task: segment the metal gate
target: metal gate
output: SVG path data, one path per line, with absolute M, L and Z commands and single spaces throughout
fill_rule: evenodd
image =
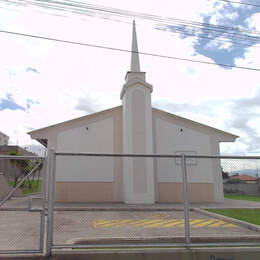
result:
M 0 254 L 10 254 L 43 253 L 45 219 L 46 185 L 46 157 L 28 156 L 18 156 L 0 155 L 0 234 Z

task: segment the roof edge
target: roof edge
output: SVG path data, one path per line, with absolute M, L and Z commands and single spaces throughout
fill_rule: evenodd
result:
M 210 128 L 211 129 L 217 132 L 220 132 L 222 134 L 229 135 L 231 137 L 235 138 L 235 139 L 240 137 L 238 136 L 233 134 L 216 128 L 209 126 L 205 124 L 194 121 L 190 119 L 185 118 L 172 113 L 167 112 L 163 110 L 162 110 L 152 107 L 152 111 L 153 110 L 163 113 L 167 114 L 169 116 L 173 116 L 179 118 L 179 119 L 187 121 L 199 126 L 204 127 Z
M 90 118 L 98 115 L 102 113 L 106 113 L 120 108 L 123 106 L 122 105 L 115 107 L 100 111 L 79 117 L 69 120 L 65 121 L 55 124 L 44 127 L 28 132 L 26 133 L 30 135 L 37 133 L 39 131 L 40 131 L 50 128 L 58 126 L 62 124 L 64 124 L 72 122 L 76 120 L 80 120 L 84 118 L 88 118 L 88 117 Z

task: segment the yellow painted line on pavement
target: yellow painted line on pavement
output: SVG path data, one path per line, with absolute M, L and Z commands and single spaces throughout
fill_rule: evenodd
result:
M 209 224 L 211 224 L 219 220 L 215 219 L 209 219 L 211 220 L 204 221 L 198 224 L 192 225 L 195 227 L 200 227 L 209 226 Z
M 131 226 L 132 225 L 136 227 L 143 226 L 148 223 L 150 222 L 147 222 L 147 219 L 142 219 L 140 220 L 135 220 L 131 222 Z M 152 224 L 154 221 L 153 219 Z
M 232 223 L 226 223 L 225 227 L 237 227 L 237 225 Z
M 190 225 L 193 225 L 198 223 L 204 221 L 204 219 L 194 219 L 196 220 L 191 219 L 190 221 Z
M 224 224 L 226 224 L 226 222 L 224 221 L 218 221 L 213 224 L 210 224 L 209 227 L 218 227 Z
M 124 219 L 126 220 L 121 220 L 119 224 L 118 225 L 119 227 L 126 226 L 129 224 L 130 221 L 131 223 L 132 219 Z
M 154 221 L 156 223 L 150 222 L 145 222 L 145 223 L 144 227 L 147 228 L 157 227 L 161 227 L 166 223 L 164 222 L 168 223 L 170 221 L 165 221 L 165 219 L 156 219 L 158 220 Z M 173 219 L 172 221 L 174 221 Z
M 168 219 L 163 218 L 149 219 L 145 218 L 137 219 L 132 218 L 134 219 L 97 219 L 93 221 L 93 224 L 94 228 L 99 228 L 122 227 L 132 227 L 155 228 L 163 228 L 180 227 L 184 227 L 184 219 L 179 219 L 171 218 L 173 219 L 168 218 Z M 237 225 L 223 221 L 224 220 L 214 219 L 190 219 L 190 226 L 194 228 L 209 227 L 213 228 L 226 227 L 236 227 Z
M 184 219 L 182 219 L 177 221 L 176 221 L 172 223 L 164 225 L 164 227 L 169 227 L 178 226 L 176 225 L 180 224 L 184 223 Z

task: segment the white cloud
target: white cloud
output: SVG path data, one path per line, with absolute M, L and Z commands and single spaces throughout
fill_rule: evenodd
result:
M 26 133 L 31 130 L 74 118 L 85 114 L 104 109 L 120 104 L 119 94 L 123 84 L 125 74 L 129 68 L 130 60 L 130 54 L 76 45 L 72 45 L 0 34 L 1 47 L 0 52 L 0 76 L 1 80 L 0 91 L 0 98 L 5 97 L 7 93 L 11 93 L 15 101 L 22 106 L 26 106 L 27 99 L 38 101 L 27 111 L 12 111 L 8 110 L 0 111 L 1 125 L 1 131 L 9 135 L 13 144 L 18 140 L 22 145 L 35 144 Z M 232 118 L 232 105 L 229 100 L 238 100 L 245 97 L 251 97 L 255 95 L 255 89 L 259 86 L 258 73 L 236 69 L 228 70 L 215 66 L 140 55 L 141 69 L 147 72 L 147 82 L 153 84 L 154 90 L 152 97 L 155 103 L 160 99 L 160 107 L 166 109 L 166 103 L 200 105 L 207 102 L 207 111 L 210 115 L 203 113 L 202 110 L 190 111 L 186 109 L 176 111 L 176 106 L 171 112 L 196 120 L 227 131 L 235 131 L 235 128 L 229 128 L 226 122 Z M 120 23 L 115 21 L 86 17 L 82 20 L 73 16 L 65 18 L 36 13 L 31 9 L 24 12 L 6 11 L 1 28 L 58 38 L 125 49 L 129 49 L 131 45 L 131 19 L 124 19 Z M 192 45 L 194 38 L 179 39 L 175 34 L 154 29 L 155 24 L 151 22 L 146 22 L 136 19 L 139 48 L 140 51 L 172 56 L 214 62 L 209 58 L 195 54 Z M 98 4 L 141 12 L 152 13 L 158 15 L 175 17 L 183 19 L 201 21 L 200 11 L 212 12 L 213 4 L 209 1 L 186 1 L 176 3 L 171 1 L 89 1 L 94 4 Z M 237 59 L 236 64 L 242 66 L 259 66 L 257 49 L 251 48 L 244 59 Z M 222 151 L 247 151 L 248 145 L 238 141 L 238 145 L 230 144 Z M 39 74 L 25 72 L 28 66 L 38 70 Z M 249 125 L 253 127 L 255 120 L 250 120 Z M 216 17 L 220 15 L 221 5 Z M 230 47 L 222 45 L 220 48 Z
M 260 29 L 260 13 L 257 13 L 253 14 L 249 19 L 248 17 L 247 21 L 249 28 L 255 29 L 255 30 L 259 31 Z

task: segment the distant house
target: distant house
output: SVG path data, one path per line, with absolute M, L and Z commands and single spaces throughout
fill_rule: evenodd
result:
M 244 174 L 242 175 L 234 175 L 230 177 L 232 181 L 233 180 L 239 180 L 240 182 L 247 183 L 257 183 L 259 179 L 259 178 L 252 176 Z
M 0 133 L 0 146 L 4 145 L 8 145 L 9 138 L 10 137 L 5 134 L 1 132 Z
M 11 179 L 15 176 L 20 173 L 20 170 L 16 165 L 11 163 L 10 160 L 2 159 L 0 159 L 0 173 L 4 174 L 4 175 L 7 179 Z M 18 154 L 32 156 L 36 154 L 34 154 L 26 150 L 19 146 L 15 145 L 0 145 L 0 155 Z

